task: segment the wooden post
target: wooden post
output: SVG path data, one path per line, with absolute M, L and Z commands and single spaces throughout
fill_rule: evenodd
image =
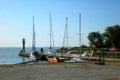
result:
M 23 52 L 25 52 L 25 38 L 22 39 L 23 48 Z
M 22 41 L 23 48 L 23 52 L 25 52 L 25 38 L 23 38 Z M 23 58 L 23 65 L 25 61 L 24 55 Z

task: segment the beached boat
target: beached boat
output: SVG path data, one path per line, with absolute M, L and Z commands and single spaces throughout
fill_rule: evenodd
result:
M 36 51 L 32 53 L 31 52 L 29 57 L 30 61 L 36 61 L 41 60 L 41 54 L 40 56 L 39 52 Z
M 77 58 L 72 58 L 72 59 L 64 61 L 65 62 L 87 62 L 85 60 Z
M 70 51 L 68 51 L 67 54 L 69 57 L 74 57 L 79 58 L 80 56 L 79 52 L 74 50 Z
M 29 57 L 30 61 L 35 61 L 36 59 L 34 55 L 32 54 L 34 53 L 30 53 Z
M 46 56 L 48 60 L 49 63 L 56 63 L 63 62 L 63 59 L 61 59 L 58 57 L 48 57 Z
M 53 63 L 58 63 L 56 58 L 54 57 L 52 58 L 48 58 L 48 62 Z
M 93 55 L 93 50 L 89 51 L 90 52 L 86 51 L 82 54 L 81 53 L 81 57 L 92 57 Z

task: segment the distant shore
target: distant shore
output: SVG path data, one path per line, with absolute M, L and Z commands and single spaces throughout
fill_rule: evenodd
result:
M 120 80 L 120 75 L 119 77 L 120 69 L 120 62 L 117 62 L 113 61 L 115 62 L 109 61 L 111 62 L 106 62 L 106 64 L 104 65 L 98 65 L 93 63 L 95 62 L 79 63 L 62 63 L 52 64 L 48 63 L 42 64 L 24 64 L 8 65 L 0 65 L 0 78 L 3 80 Z

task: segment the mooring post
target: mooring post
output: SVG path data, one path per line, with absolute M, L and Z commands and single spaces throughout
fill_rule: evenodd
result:
M 104 66 L 105 64 L 105 56 L 104 49 L 102 53 L 103 61 Z
M 25 52 L 25 38 L 22 39 L 23 48 L 23 52 Z
M 23 38 L 22 41 L 23 48 L 23 52 L 25 52 L 25 38 Z M 23 55 L 23 64 L 25 61 L 25 59 Z

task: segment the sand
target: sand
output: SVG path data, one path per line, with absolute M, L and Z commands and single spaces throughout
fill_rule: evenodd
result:
M 106 65 L 97 65 L 93 63 L 95 62 L 89 62 L 85 63 L 62 63 L 52 64 L 48 63 L 44 64 L 24 64 L 8 65 L 0 65 L 0 78 L 1 78 L 0 80 L 120 80 L 120 62 L 107 62 Z

